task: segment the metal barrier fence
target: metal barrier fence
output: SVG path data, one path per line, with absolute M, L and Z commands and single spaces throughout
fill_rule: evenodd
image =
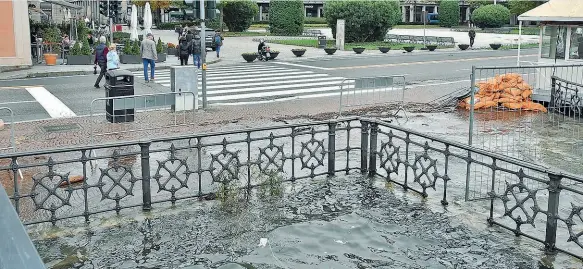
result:
M 408 119 L 404 106 L 405 93 L 406 87 L 406 80 L 405 76 L 399 75 L 394 76 L 386 76 L 374 77 L 354 78 L 344 79 L 341 84 L 340 89 L 339 112 L 339 116 L 342 116 L 343 109 L 350 107 L 360 107 L 373 105 L 384 104 L 395 100 L 396 91 L 401 90 L 401 94 L 400 101 L 398 98 L 399 105 L 398 110 L 394 113 L 395 117 L 399 112 L 403 112 L 406 118 Z
M 8 143 L 4 143 L 0 144 L 0 152 L 5 151 L 16 151 L 15 137 L 14 128 L 15 123 L 14 118 L 14 114 L 13 110 L 7 107 L 0 107 L 0 118 L 3 122 L 3 125 L 1 129 L 0 127 L 0 132 L 7 130 L 9 133 L 9 139 Z M 8 114 L 7 118 L 4 113 L 1 112 L 6 111 Z M 4 119 L 8 118 L 10 121 L 8 122 Z
M 583 259 L 583 247 L 579 242 L 581 234 L 573 222 L 583 216 L 583 177 L 551 170 L 539 165 L 411 130 L 374 119 L 347 118 L 335 121 L 305 123 L 243 130 L 169 137 L 137 142 L 116 143 L 34 152 L 13 153 L 0 155 L 0 160 L 11 160 L 11 165 L 0 166 L 0 177 L 15 174 L 16 169 L 23 169 L 25 176 L 31 180 L 15 181 L 14 186 L 7 187 L 17 213 L 26 224 L 66 222 L 73 218 L 82 217 L 88 222 L 93 214 L 118 213 L 127 208 L 140 207 L 148 211 L 154 204 L 192 198 L 209 199 L 229 190 L 242 189 L 249 196 L 255 188 L 276 182 L 297 182 L 302 179 L 345 174 L 356 171 L 381 178 L 415 192 L 428 199 L 438 198 L 443 205 L 448 205 L 452 197 L 463 197 L 467 173 L 476 173 L 465 166 L 481 166 L 491 171 L 488 202 L 476 201 L 489 207 L 487 222 L 543 243 L 548 252 L 561 251 Z M 496 187 L 496 182 L 511 177 L 516 178 L 515 183 L 508 182 L 502 190 Z M 102 169 L 90 169 L 87 164 L 95 160 Z M 529 187 L 534 181 L 539 186 L 535 189 Z M 98 152 L 95 156 L 88 156 L 90 151 Z M 506 169 L 507 164 L 519 169 Z
M 140 132 L 188 125 L 193 124 L 195 117 L 195 111 L 196 93 L 187 91 L 178 91 L 176 92 L 123 96 L 117 97 L 99 98 L 92 100 L 90 108 L 90 115 L 93 122 L 90 138 L 91 144 L 94 144 L 96 136 L 120 135 L 125 134 L 135 139 L 132 135 Z M 96 117 L 97 112 L 104 112 L 106 117 Z M 158 126 L 151 124 L 155 122 L 161 122 L 162 124 Z M 95 106 L 99 104 L 100 109 Z M 113 125 L 110 123 L 117 123 Z M 98 130 L 105 130 L 101 132 Z
M 553 77 L 560 77 L 562 81 L 583 79 L 583 65 L 550 65 L 546 66 L 476 67 L 472 69 L 471 85 L 475 90 L 471 92 L 472 103 L 469 109 L 469 132 L 468 141 L 471 146 L 495 152 L 525 161 L 578 174 L 583 173 L 583 165 L 569 165 L 575 163 L 583 164 L 583 145 L 579 143 L 583 138 L 583 119 L 580 114 L 567 117 L 555 112 L 569 109 L 567 104 L 559 102 L 551 102 L 553 87 Z M 474 110 L 476 99 L 477 84 L 481 82 L 492 81 L 505 74 L 519 74 L 522 81 L 532 87 L 532 99 L 539 102 L 549 103 L 548 111 L 532 111 L 528 108 L 511 109 L 500 105 Z M 483 199 L 488 199 L 489 182 L 492 176 L 490 171 L 480 166 L 469 166 L 468 169 L 473 170 L 472 177 L 467 180 L 475 183 L 467 186 L 473 186 L 467 193 L 466 200 Z M 496 182 L 498 188 L 505 188 L 504 180 Z M 498 84 L 501 88 L 513 87 L 502 82 Z M 509 165 L 506 169 L 516 170 L 519 168 Z M 537 182 L 533 182 L 531 188 L 537 188 Z M 513 183 L 518 183 L 513 179 L 507 179 Z

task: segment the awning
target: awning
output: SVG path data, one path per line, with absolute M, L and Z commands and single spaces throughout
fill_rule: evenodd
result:
M 82 7 L 68 2 L 63 0 L 43 0 L 40 2 L 44 2 L 52 4 L 61 6 L 66 7 L 70 9 L 82 9 Z
M 550 0 L 550 1 L 537 7 L 518 16 L 518 20 L 523 21 L 536 21 L 540 22 L 542 21 L 569 22 L 583 22 L 583 0 Z

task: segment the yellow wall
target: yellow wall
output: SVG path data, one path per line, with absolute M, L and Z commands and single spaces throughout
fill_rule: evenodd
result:
M 0 0 L 0 66 L 24 66 L 31 65 L 30 33 L 28 17 L 28 8 L 27 1 L 17 0 Z

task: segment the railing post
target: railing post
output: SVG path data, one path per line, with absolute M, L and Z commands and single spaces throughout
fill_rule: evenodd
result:
M 369 134 L 369 123 L 366 121 L 361 120 L 361 173 L 364 174 L 368 171 L 368 154 Z
M 376 123 L 371 123 L 370 140 L 369 161 L 369 176 L 372 176 L 371 177 L 376 175 L 376 170 L 377 144 L 378 124 Z
M 548 173 L 550 179 L 548 187 L 549 196 L 548 201 L 547 220 L 546 225 L 545 248 L 545 252 L 549 254 L 556 253 L 555 243 L 556 245 L 557 223 L 559 207 L 560 184 L 562 177 L 561 175 L 554 174 Z
M 556 90 L 557 92 L 556 85 L 556 78 L 557 77 L 553 76 L 551 78 L 551 93 L 549 107 L 551 111 L 551 112 L 555 112 L 556 108 L 555 106 L 556 96 Z M 560 112 L 560 109 L 559 110 Z
M 334 176 L 335 172 L 335 150 L 336 152 L 335 145 L 335 134 L 337 122 L 329 122 L 328 125 L 328 176 Z
M 151 200 L 150 177 L 150 173 L 149 152 L 150 154 L 149 148 L 151 144 L 150 142 L 143 142 L 139 144 L 141 149 L 141 161 L 142 183 L 143 207 L 142 205 L 143 210 L 147 211 L 151 209 Z

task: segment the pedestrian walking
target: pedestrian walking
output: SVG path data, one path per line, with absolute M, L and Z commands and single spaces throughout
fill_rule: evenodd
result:
M 215 34 L 213 38 L 213 40 L 215 44 L 216 50 L 216 55 L 218 59 L 220 56 L 220 50 L 223 44 L 224 37 L 221 34 L 219 29 L 215 30 Z
M 100 69 L 100 71 L 99 75 L 94 85 L 95 88 L 100 88 L 99 84 L 101 80 L 105 74 L 107 70 L 107 55 L 109 51 L 106 45 L 106 40 L 105 36 L 101 36 L 100 38 L 99 36 L 99 43 L 95 48 L 95 52 L 94 69 L 96 69 L 98 65 Z
M 116 46 L 115 44 L 111 44 L 108 49 L 107 58 L 107 69 L 110 70 L 119 69 L 119 67 L 120 61 L 119 56 L 116 50 Z
M 193 53 L 192 48 L 192 41 L 190 42 L 187 41 L 186 37 L 181 37 L 178 49 L 179 50 L 179 54 L 181 66 L 188 65 L 188 61 L 189 55 Z
M 155 78 L 154 73 L 155 75 L 155 62 L 157 59 L 156 43 L 154 42 L 154 38 L 152 34 L 148 33 L 146 37 L 141 44 L 141 58 L 143 59 L 144 73 L 144 77 L 146 82 L 153 81 Z M 150 80 L 148 77 L 148 66 L 150 66 L 151 73 Z
M 201 66 L 201 52 L 202 54 L 201 45 L 201 38 L 199 35 L 195 35 L 193 40 L 192 43 L 193 61 L 194 65 L 198 67 L 199 70 Z
M 470 47 L 474 48 L 473 47 L 474 42 L 476 35 L 476 34 L 475 30 L 471 29 L 470 30 L 468 33 L 470 41 Z

